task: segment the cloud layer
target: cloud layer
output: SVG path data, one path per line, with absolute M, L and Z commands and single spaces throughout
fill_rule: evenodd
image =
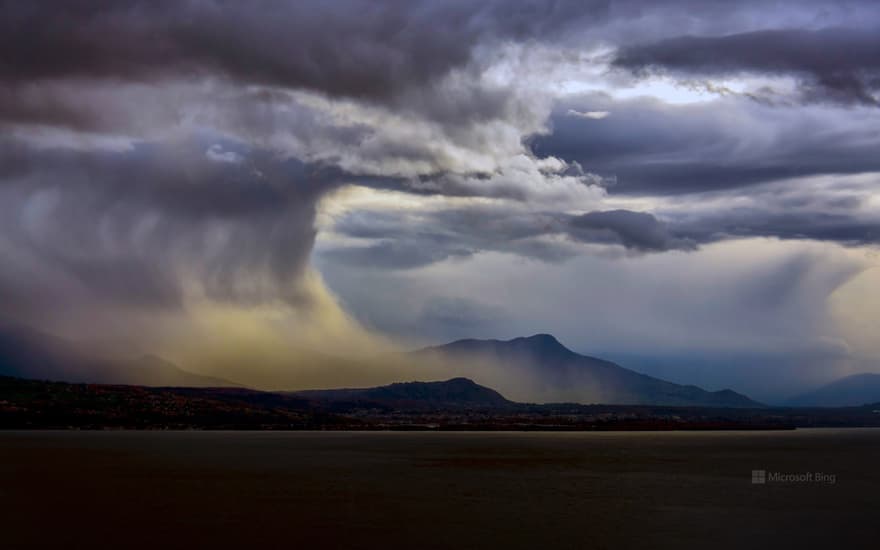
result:
M 614 65 L 642 73 L 657 70 L 706 78 L 754 73 L 775 76 L 791 76 L 797 79 L 801 100 L 808 102 L 827 102 L 847 104 L 860 104 L 875 107 L 880 106 L 877 96 L 880 86 L 880 41 L 875 28 L 827 28 L 823 29 L 772 29 L 717 36 L 686 36 L 671 38 L 652 43 L 631 46 L 621 49 L 615 57 Z
M 111 335 L 201 360 L 174 340 L 234 341 L 234 335 L 272 332 L 273 357 L 284 359 L 287 340 L 333 349 L 384 342 L 377 333 L 420 341 L 443 339 L 465 326 L 470 336 L 517 336 L 504 330 L 559 331 L 577 338 L 577 316 L 560 313 L 564 326 L 535 311 L 520 289 L 488 304 L 468 288 L 472 268 L 500 277 L 518 265 L 539 266 L 533 289 L 598 287 L 621 277 L 635 288 L 650 286 L 655 273 L 630 271 L 631 261 L 688 262 L 742 262 L 740 244 L 776 239 L 786 275 L 773 285 L 757 263 L 717 306 L 732 320 L 750 318 L 735 303 L 748 300 L 749 277 L 782 295 L 815 265 L 800 259 L 803 245 L 836 265 L 832 283 L 810 286 L 790 299 L 812 306 L 784 310 L 810 316 L 804 339 L 818 344 L 833 338 L 820 303 L 849 277 L 872 265 L 871 252 L 880 237 L 878 101 L 880 20 L 871 2 L 646 2 L 642 1 L 334 2 L 130 2 L 0 2 L 0 294 L 5 316 L 76 336 Z M 419 292 L 384 306 L 360 296 L 405 280 Z M 694 315 L 694 335 L 704 332 L 698 307 L 711 299 L 685 296 L 662 307 Z M 604 263 L 587 277 L 576 268 L 586 257 Z M 435 271 L 462 282 L 440 293 Z M 621 342 L 623 331 L 607 333 L 607 342 Z

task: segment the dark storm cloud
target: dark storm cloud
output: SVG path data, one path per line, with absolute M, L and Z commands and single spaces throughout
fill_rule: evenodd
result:
M 363 241 L 362 245 L 330 247 L 320 253 L 328 260 L 348 265 L 384 269 L 409 269 L 422 267 L 452 258 L 465 258 L 482 251 L 504 252 L 552 263 L 569 259 L 577 253 L 576 243 L 616 245 L 635 253 L 644 253 L 696 249 L 695 240 L 673 234 L 667 225 L 648 213 L 624 210 L 598 211 L 580 215 L 573 215 L 555 212 L 524 212 L 508 207 L 474 206 L 423 213 L 414 217 L 394 212 L 352 212 L 335 223 L 334 232 Z
M 669 105 L 653 100 L 613 100 L 600 93 L 562 101 L 552 115 L 552 134 L 530 138 L 530 146 L 536 155 L 552 155 L 581 165 L 617 182 L 608 190 L 612 193 L 666 195 L 741 188 L 775 180 L 822 174 L 851 174 L 880 171 L 880 136 L 876 131 L 878 115 L 872 110 L 832 110 L 826 107 L 776 108 L 736 98 L 730 98 L 692 105 Z M 598 120 L 569 115 L 570 111 L 608 111 L 610 115 Z
M 15 124 L 39 124 L 53 126 L 70 127 L 91 130 L 100 128 L 102 117 L 98 109 L 92 107 L 74 108 L 65 100 L 56 96 L 29 89 L 25 86 L 0 86 L 0 121 Z
M 752 73 L 775 76 L 781 75 L 792 76 L 799 79 L 803 99 L 807 101 L 823 101 L 848 104 L 880 105 L 877 94 L 880 89 L 880 35 L 875 28 L 835 28 L 817 30 L 795 29 L 779 29 L 755 31 L 722 36 L 685 36 L 667 39 L 652 43 L 622 48 L 617 54 L 614 62 L 616 66 L 643 73 L 656 69 L 697 76 L 722 76 Z
M 494 206 L 479 205 L 414 213 L 391 211 L 353 211 L 335 221 L 333 230 L 340 235 L 359 240 L 360 244 L 328 246 L 320 253 L 329 260 L 350 266 L 365 266 L 378 269 L 409 269 L 422 267 L 452 258 L 467 258 L 481 251 L 496 251 L 551 262 L 567 260 L 580 252 L 574 243 L 617 246 L 636 254 L 695 250 L 701 245 L 736 238 L 768 237 L 786 240 L 815 240 L 856 246 L 880 243 L 880 216 L 867 206 L 875 183 L 868 175 L 856 178 L 836 177 L 788 181 L 751 186 L 747 195 L 741 196 L 732 191 L 705 192 L 681 196 L 680 202 L 660 209 L 661 218 L 651 213 L 619 209 L 573 215 L 560 212 L 526 210 L 516 201 Z
M 618 243 L 629 249 L 640 251 L 663 251 L 675 249 L 692 250 L 696 248 L 695 243 L 688 239 L 677 238 L 671 234 L 668 228 L 651 214 L 624 210 L 591 212 L 575 217 L 570 222 L 572 236 L 578 240 L 589 242 L 603 242 Z
M 424 213 L 416 219 L 397 213 L 356 212 L 350 214 L 337 222 L 333 230 L 347 237 L 362 240 L 360 245 L 331 247 L 320 252 L 326 259 L 340 264 L 378 269 L 409 269 L 423 267 L 452 258 L 467 258 L 481 251 L 505 252 L 552 263 L 569 259 L 579 252 L 573 247 L 548 237 L 562 237 L 578 243 L 620 246 L 633 253 L 656 253 L 674 250 L 693 251 L 701 245 L 736 238 L 769 237 L 787 240 L 810 240 L 834 242 L 846 245 L 870 245 L 880 243 L 880 217 L 859 214 L 864 197 L 855 192 L 850 196 L 822 198 L 822 191 L 814 191 L 815 196 L 807 200 L 796 195 L 778 196 L 779 192 L 758 189 L 754 201 L 761 206 L 710 209 L 699 214 L 689 214 L 686 208 L 661 220 L 649 213 L 624 210 L 595 211 L 579 215 L 556 213 L 526 213 L 498 208 L 475 207 Z
M 42 308 L 40 296 L 55 295 L 57 307 L 82 307 L 83 303 L 124 305 L 142 309 L 180 309 L 187 285 L 198 284 L 206 296 L 221 302 L 259 303 L 272 298 L 300 304 L 308 300 L 296 283 L 305 271 L 315 235 L 314 223 L 316 199 L 335 182 L 335 173 L 257 153 L 246 156 L 240 165 L 213 161 L 204 153 L 208 146 L 194 141 L 173 145 L 145 145 L 123 152 L 26 149 L 22 146 L 6 148 L 15 162 L 0 162 L 6 169 L 0 191 L 0 231 L 0 250 L 8 261 L 0 293 L 18 295 L 22 316 L 30 313 L 26 298 L 33 298 L 31 307 Z M 52 282 L 37 290 L 28 272 L 44 273 Z
M 880 243 L 880 219 L 859 219 L 851 214 L 833 213 L 815 211 L 794 213 L 778 212 L 769 212 L 764 209 L 750 208 L 721 212 L 693 221 L 675 224 L 675 230 L 698 242 L 709 242 L 725 238 L 740 237 L 774 237 L 782 239 L 798 239 L 837 242 L 848 245 L 867 245 Z
M 149 80 L 165 76 L 223 75 L 239 81 L 313 90 L 336 96 L 384 100 L 409 87 L 426 85 L 454 68 L 466 65 L 477 43 L 500 39 L 525 39 L 554 32 L 581 18 L 597 18 L 605 14 L 607 2 L 467 2 L 373 2 L 354 0 L 328 3 L 265 1 L 243 3 L 219 1 L 76 1 L 57 3 L 11 1 L 2 2 L 0 25 L 0 81 L 9 82 L 70 78 Z
M 325 191 L 340 174 L 338 170 L 306 165 L 298 161 L 278 159 L 263 152 L 251 153 L 240 166 L 210 160 L 208 143 L 192 140 L 169 144 L 137 144 L 131 150 L 115 151 L 100 150 L 90 151 L 56 148 L 34 148 L 14 140 L 5 140 L 0 155 L 0 173 L 5 179 L 3 184 L 32 194 L 42 188 L 86 196 L 93 194 L 108 202 L 95 204 L 102 212 L 116 204 L 128 202 L 187 219 L 260 216 L 284 209 L 287 203 L 317 197 Z
M 176 309 L 194 285 L 210 299 L 255 304 L 280 300 L 295 304 L 308 299 L 300 287 L 315 237 L 315 206 L 324 193 L 344 181 L 371 181 L 344 174 L 344 147 L 358 149 L 383 130 L 356 122 L 335 125 L 332 116 L 294 102 L 290 90 L 315 91 L 333 100 L 354 100 L 408 111 L 415 123 L 432 118 L 462 133 L 476 121 L 510 116 L 509 91 L 483 87 L 468 79 L 435 88 L 452 70 L 481 71 L 472 65 L 477 47 L 556 33 L 574 22 L 603 16 L 606 2 L 437 3 L 348 1 L 335 3 L 186 1 L 132 2 L 0 2 L 0 117 L 10 128 L 0 154 L 0 246 L 4 259 L 1 295 L 17 295 L 21 311 L 42 308 L 37 295 L 51 294 L 60 306 L 106 303 Z M 431 161 L 424 144 L 391 140 L 374 145 L 368 160 L 380 165 L 398 159 Z M 418 263 L 420 255 L 402 243 L 380 249 L 391 260 Z M 428 255 L 430 259 L 451 253 L 453 245 Z M 93 141 L 96 137 L 110 141 L 113 153 Z M 45 291 L 40 294 L 32 282 L 45 279 Z M 270 140 L 280 134 L 282 146 Z
M 779 239 L 833 242 L 849 246 L 875 245 L 880 243 L 880 213 L 872 204 L 879 180 L 875 173 L 857 176 L 826 176 L 782 181 L 750 187 L 747 193 L 728 191 L 694 194 L 681 197 L 661 211 L 668 227 L 677 235 L 701 244 L 727 239 L 758 237 L 770 237 Z
M 559 261 L 571 257 L 572 251 L 558 244 L 539 240 L 542 236 L 560 233 L 565 230 L 564 216 L 548 213 L 516 212 L 504 207 L 471 207 L 439 210 L 410 215 L 398 212 L 352 212 L 337 222 L 332 229 L 339 234 L 364 241 L 364 245 L 332 247 L 320 253 L 329 260 L 349 265 L 365 266 L 381 269 L 409 269 L 422 267 L 451 258 L 466 258 L 478 252 L 488 250 L 507 252 L 551 262 Z
M 221 304 L 250 307 L 309 304 L 306 275 L 316 237 L 316 207 L 327 192 L 347 183 L 433 195 L 493 198 L 433 203 L 384 214 L 364 211 L 343 217 L 332 230 L 347 239 L 318 252 L 354 274 L 413 269 L 493 251 L 559 264 L 588 249 L 625 249 L 635 254 L 694 249 L 695 243 L 755 235 L 865 243 L 876 240 L 872 219 L 853 214 L 863 206 L 855 195 L 838 204 L 785 205 L 781 199 L 735 211 L 686 214 L 653 208 L 650 196 L 740 190 L 782 178 L 879 170 L 876 125 L 864 113 L 876 81 L 875 41 L 860 30 L 847 40 L 822 31 L 754 31 L 756 23 L 768 28 L 810 23 L 821 10 L 846 23 L 840 11 L 815 2 L 595 1 L 435 1 L 237 2 L 216 0 L 19 2 L 0 0 L 0 299 L 8 313 L 47 317 L 64 308 L 86 311 L 106 305 L 135 311 L 182 310 L 204 298 Z M 794 75 L 802 81 L 804 97 L 832 110 L 813 115 L 816 105 L 783 108 L 724 100 L 697 108 L 580 97 L 562 102 L 551 117 L 553 134 L 530 139 L 534 157 L 521 145 L 524 134 L 543 133 L 557 82 L 595 78 L 612 93 L 629 71 L 656 67 L 695 78 L 740 72 Z M 489 326 L 497 320 L 451 301 L 426 306 L 422 320 L 432 326 Z M 719 61 L 717 68 L 682 56 L 676 34 L 700 35 Z M 653 213 L 611 209 L 597 183 L 614 181 L 607 193 L 641 195 Z M 607 63 L 594 47 L 621 48 L 617 61 L 626 72 L 600 76 L 593 66 L 581 74 L 578 63 Z M 818 44 L 829 44 L 832 55 L 850 47 L 856 54 L 831 68 Z M 568 110 L 611 112 L 602 120 L 567 116 Z M 763 63 L 758 52 L 772 46 L 780 51 L 772 63 Z M 659 45 L 657 60 L 633 40 Z

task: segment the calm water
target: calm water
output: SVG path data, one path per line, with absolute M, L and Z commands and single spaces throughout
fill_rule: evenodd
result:
M 155 548 L 422 548 L 693 548 L 880 547 L 880 430 L 854 429 L 782 432 L 622 433 L 377 433 L 169 432 L 0 432 L 0 547 Z M 752 484 L 752 470 L 766 470 L 765 484 Z M 774 482 L 774 474 L 799 475 L 801 479 Z

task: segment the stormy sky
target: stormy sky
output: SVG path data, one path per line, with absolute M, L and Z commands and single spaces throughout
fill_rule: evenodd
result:
M 852 372 L 880 371 L 880 348 L 872 335 L 880 317 L 880 13 L 874 1 L 436 1 L 230 2 L 216 0 L 20 2 L 0 0 L 0 299 L 3 317 L 75 338 L 123 341 L 198 366 L 200 349 L 263 349 L 270 344 L 342 353 L 437 343 L 460 337 L 510 337 L 551 331 L 573 350 L 620 360 L 624 365 L 681 382 L 739 389 L 765 399 Z

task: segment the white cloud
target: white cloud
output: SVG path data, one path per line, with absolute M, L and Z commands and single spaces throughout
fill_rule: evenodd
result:
M 568 115 L 582 118 L 598 120 L 603 119 L 607 117 L 611 114 L 609 111 L 580 111 L 573 109 L 569 109 L 567 112 Z
M 206 157 L 211 160 L 217 162 L 235 164 L 240 164 L 245 159 L 242 155 L 234 151 L 224 150 L 220 144 L 213 144 L 205 152 Z

